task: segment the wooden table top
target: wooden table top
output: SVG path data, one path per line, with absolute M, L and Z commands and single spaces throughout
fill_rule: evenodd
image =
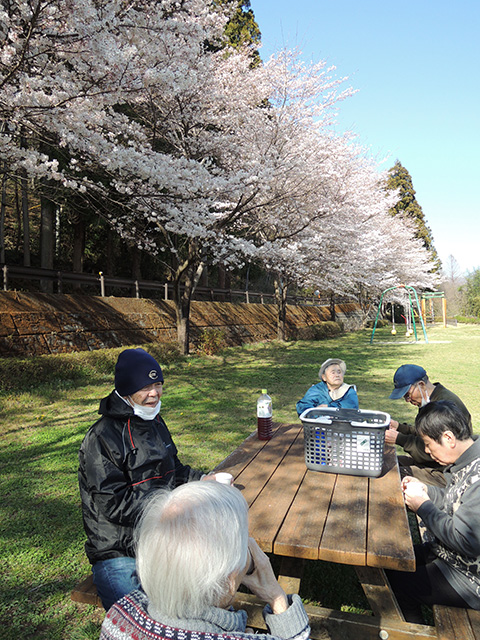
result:
M 233 473 L 235 486 L 241 490 L 249 505 L 250 533 L 264 551 L 295 558 L 316 559 L 351 565 L 414 571 L 415 565 L 412 541 L 400 485 L 400 478 L 394 448 L 386 444 L 382 474 L 377 478 L 371 478 L 306 470 L 304 453 L 303 428 L 300 423 L 285 425 L 274 425 L 274 435 L 270 441 L 259 441 L 255 431 L 229 456 L 215 469 Z

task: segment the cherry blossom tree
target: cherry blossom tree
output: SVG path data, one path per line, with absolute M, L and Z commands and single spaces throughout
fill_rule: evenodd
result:
M 343 160 L 338 169 L 335 181 L 335 197 L 330 199 L 331 207 L 327 215 L 313 221 L 303 233 L 297 236 L 295 244 L 281 243 L 271 248 L 271 257 L 284 288 L 294 282 L 308 288 L 321 290 L 330 294 L 354 296 L 360 302 L 364 321 L 378 301 L 378 297 L 382 290 L 395 284 L 403 283 L 422 288 L 435 286 L 437 277 L 431 273 L 434 266 L 430 255 L 420 240 L 415 237 L 415 229 L 411 221 L 398 217 L 392 218 L 390 210 L 399 194 L 384 189 L 386 174 L 378 172 L 374 162 L 366 156 L 361 149 L 343 140 L 343 156 L 339 148 L 335 157 Z M 283 320 L 279 325 L 279 337 L 284 337 L 285 306 L 280 314 Z
M 385 209 L 373 180 L 362 178 L 362 162 L 346 136 L 336 136 L 331 129 L 338 104 L 352 93 L 325 63 L 304 65 L 298 52 L 283 51 L 261 65 L 253 66 L 250 46 L 226 47 L 223 32 L 229 17 L 228 4 L 216 3 L 215 10 L 202 0 L 11 0 L 0 8 L 0 29 L 4 46 L 0 49 L 0 163 L 8 172 L 34 180 L 39 194 L 47 201 L 65 207 L 75 202 L 105 218 L 122 236 L 166 265 L 173 285 L 179 343 L 186 354 L 189 346 L 189 313 L 192 294 L 206 265 L 221 262 L 232 268 L 246 260 L 263 260 L 277 275 L 279 335 L 284 335 L 286 288 L 292 278 L 311 277 L 312 269 L 333 290 L 349 290 L 368 279 L 369 286 L 387 272 L 374 259 L 376 251 L 387 243 L 388 224 L 368 223 Z M 363 265 L 370 268 L 369 276 L 362 272 L 360 257 L 353 258 L 354 251 L 363 252 Z M 329 266 L 317 263 L 319 245 Z M 359 265 L 353 278 L 352 264 Z
M 122 2 L 118 0 L 53 2 L 40 0 L 33 4 L 16 0 L 2 10 L 5 45 L 2 51 L 0 114 L 5 126 L 0 141 L 0 153 L 11 172 L 27 172 L 44 196 L 57 203 L 68 201 L 72 192 L 82 195 L 86 204 L 102 215 L 126 238 L 158 256 L 166 248 L 173 281 L 180 341 L 188 349 L 188 308 L 190 296 L 201 269 L 207 249 L 217 258 L 236 254 L 234 238 L 227 242 L 220 232 L 227 209 L 224 202 L 241 202 L 246 175 L 240 164 L 230 173 L 235 154 L 223 153 L 223 148 L 235 147 L 237 113 L 232 107 L 235 100 L 256 107 L 264 97 L 240 91 L 251 62 L 247 49 L 226 57 L 224 50 L 205 44 L 221 42 L 227 15 L 212 11 L 199 0 Z M 29 145 L 20 145 L 20 131 L 25 132 Z
M 265 239 L 257 228 L 267 226 L 266 212 L 283 217 L 315 188 L 306 171 L 309 151 L 297 144 L 314 117 L 322 116 L 339 98 L 323 64 L 285 75 L 286 55 L 252 70 L 249 48 L 228 51 L 204 45 L 220 40 L 227 15 L 211 12 L 199 0 L 186 0 L 182 3 L 145 1 L 123 3 L 118 0 L 49 2 L 40 0 L 34 5 L 17 0 L 3 14 L 7 44 L 2 51 L 1 83 L 3 94 L 0 109 L 6 128 L 0 140 L 0 155 L 8 160 L 10 171 L 26 171 L 47 198 L 58 203 L 67 202 L 71 193 L 81 194 L 88 206 L 99 212 L 125 237 L 164 261 L 170 270 L 176 306 L 179 341 L 187 352 L 190 297 L 207 261 L 221 261 L 231 266 L 259 252 Z M 27 131 L 28 147 L 19 145 L 19 130 Z
M 292 280 L 298 279 L 303 259 L 304 238 L 309 236 L 309 229 L 335 211 L 342 197 L 338 177 L 348 170 L 343 153 L 346 143 L 346 136 L 335 136 L 331 130 L 337 105 L 353 92 L 350 88 L 341 88 L 346 79 L 333 77 L 334 68 L 327 68 L 325 62 L 309 65 L 303 64 L 299 51 L 282 51 L 268 60 L 259 73 L 268 92 L 269 98 L 265 119 L 252 122 L 245 134 L 246 148 L 242 152 L 243 156 L 250 154 L 252 166 L 258 165 L 261 170 L 257 193 L 248 215 L 244 215 L 239 222 L 242 234 L 255 241 L 261 259 L 274 275 L 277 310 L 277 333 L 279 338 L 285 339 L 286 301 L 288 286 Z

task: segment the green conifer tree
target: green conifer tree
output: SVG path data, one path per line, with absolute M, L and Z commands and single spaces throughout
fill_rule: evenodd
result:
M 261 39 L 261 35 L 259 27 L 255 20 L 254 12 L 251 8 L 250 0 L 233 0 L 238 3 L 235 13 L 226 26 L 225 32 L 232 46 L 240 46 L 246 43 L 251 44 L 258 45 Z M 226 0 L 231 3 L 232 0 Z
M 261 33 L 252 10 L 250 0 L 214 0 L 214 4 L 221 6 L 236 6 L 234 13 L 226 25 L 224 33 L 225 38 L 229 45 L 238 48 L 245 45 L 249 45 L 254 47 L 260 44 L 261 40 Z M 257 49 L 252 49 L 252 66 L 257 66 L 260 62 L 260 56 Z
M 433 272 L 438 272 L 441 268 L 441 263 L 433 242 L 433 238 L 431 230 L 427 224 L 421 207 L 416 198 L 416 193 L 413 184 L 412 178 L 407 169 L 397 160 L 392 168 L 388 170 L 389 178 L 388 176 L 386 187 L 392 190 L 399 190 L 400 198 L 396 205 L 390 210 L 392 215 L 400 215 L 407 216 L 413 220 L 416 228 L 415 236 L 422 241 L 425 247 L 429 252 L 434 265 Z

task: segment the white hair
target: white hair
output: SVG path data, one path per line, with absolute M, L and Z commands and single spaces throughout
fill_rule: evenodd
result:
M 198 616 L 207 607 L 220 606 L 222 599 L 230 592 L 230 575 L 241 570 L 246 566 L 248 546 L 248 506 L 239 489 L 212 481 L 195 481 L 181 485 L 173 490 L 158 490 L 147 503 L 136 529 L 136 548 L 137 570 L 141 584 L 153 608 L 158 612 L 173 618 L 190 618 Z

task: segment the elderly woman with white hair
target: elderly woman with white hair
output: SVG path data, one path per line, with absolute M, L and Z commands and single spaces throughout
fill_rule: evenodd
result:
M 296 407 L 299 417 L 306 409 L 318 407 L 329 407 L 338 408 L 359 409 L 359 403 L 355 385 L 348 384 L 344 382 L 344 378 L 346 371 L 346 365 L 344 361 L 338 358 L 328 358 L 320 367 L 319 374 L 320 382 L 310 387 L 307 391 L 302 399 L 297 402 Z
M 171 491 L 160 490 L 148 501 L 136 530 L 136 550 L 137 568 L 142 588 L 125 596 L 110 608 L 103 623 L 100 640 L 165 640 L 188 640 L 195 635 L 195 640 L 219 640 L 225 636 L 254 640 L 269 638 L 308 640 L 310 630 L 308 618 L 298 594 L 287 596 L 276 579 L 269 560 L 253 539 L 248 537 L 248 506 L 240 491 L 233 487 L 212 481 L 206 482 L 195 481 L 180 486 Z M 263 614 L 270 635 L 255 634 L 246 627 L 247 616 L 244 610 L 235 611 L 230 605 L 240 584 L 244 584 L 259 598 L 266 603 Z

